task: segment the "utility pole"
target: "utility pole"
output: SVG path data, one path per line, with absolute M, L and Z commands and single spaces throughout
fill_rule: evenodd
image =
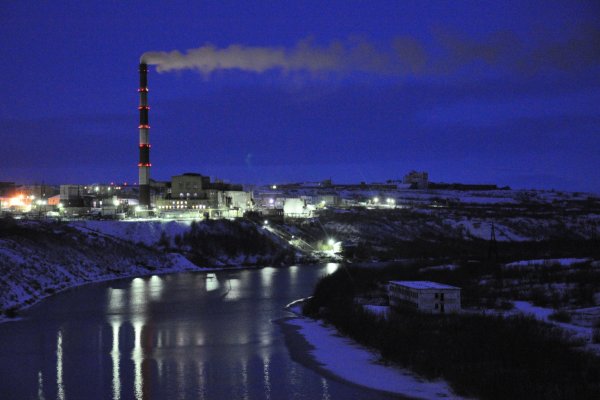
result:
M 492 260 L 492 254 L 497 262 L 498 257 L 498 253 L 496 237 L 495 232 L 495 226 L 493 222 L 492 221 L 491 229 L 491 233 L 488 250 L 488 260 Z

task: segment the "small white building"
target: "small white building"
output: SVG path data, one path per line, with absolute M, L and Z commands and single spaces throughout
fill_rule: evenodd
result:
M 388 285 L 388 293 L 390 306 L 410 308 L 424 312 L 437 313 L 459 312 L 461 308 L 460 288 L 452 286 L 429 281 L 390 281 Z

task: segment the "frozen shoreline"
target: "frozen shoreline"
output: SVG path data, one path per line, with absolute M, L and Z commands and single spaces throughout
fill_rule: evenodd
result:
M 29 303 L 24 302 L 16 306 L 19 312 L 23 311 L 31 307 L 48 298 L 72 289 L 98 283 L 128 279 L 148 277 L 156 275 L 162 275 L 186 272 L 210 272 L 214 271 L 242 269 L 247 268 L 243 266 L 219 267 L 199 267 L 192 263 L 184 257 L 176 253 L 170 253 L 168 256 L 173 263 L 172 265 L 163 269 L 151 271 L 141 271 L 136 268 L 132 268 L 131 274 L 101 276 L 91 280 L 83 280 L 76 282 L 64 287 L 56 287 L 52 293 L 46 293 L 36 298 L 33 302 Z M 12 318 L 0 314 L 0 324 L 19 320 L 21 318 L 17 313 L 16 317 Z
M 308 352 L 311 359 L 306 362 L 307 366 L 323 370 L 345 381 L 361 386 L 380 391 L 421 399 L 456 399 L 460 397 L 453 393 L 448 384 L 442 380 L 432 381 L 427 381 L 418 377 L 406 369 L 380 364 L 378 355 L 356 343 L 351 339 L 340 336 L 336 329 L 330 326 L 326 326 L 323 322 L 296 315 L 297 316 L 284 319 L 280 323 L 291 327 L 291 329 L 284 329 L 284 334 L 291 335 L 291 331 L 295 331 L 304 338 L 308 345 L 300 346 L 300 351 Z M 295 358 L 305 358 L 301 356 Z

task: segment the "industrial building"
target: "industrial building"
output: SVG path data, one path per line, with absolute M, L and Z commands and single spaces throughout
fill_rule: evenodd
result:
M 199 218 L 242 217 L 246 211 L 253 210 L 254 204 L 251 192 L 244 191 L 241 185 L 231 184 L 217 180 L 211 182 L 210 177 L 195 173 L 185 173 L 181 175 L 172 176 L 170 187 L 165 196 L 155 197 L 154 202 L 159 215 L 165 217 L 174 217 L 179 216 Z
M 411 186 L 411 188 L 422 189 L 427 189 L 429 184 L 428 177 L 428 173 L 423 171 L 424 172 L 418 172 L 413 170 L 406 174 L 403 179 L 403 183 Z
M 461 308 L 460 288 L 430 281 L 390 281 L 388 285 L 388 294 L 391 307 L 407 308 L 430 313 L 438 313 L 459 312 Z

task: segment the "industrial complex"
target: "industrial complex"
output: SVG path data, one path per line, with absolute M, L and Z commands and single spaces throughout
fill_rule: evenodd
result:
M 138 183 L 119 182 L 82 184 L 63 183 L 58 185 L 19 185 L 13 182 L 0 182 L 0 212 L 35 218 L 89 218 L 118 219 L 135 218 L 202 219 L 252 217 L 264 220 L 290 218 L 311 218 L 320 209 L 331 206 L 342 207 L 366 206 L 371 207 L 403 207 L 398 190 L 425 190 L 430 186 L 428 172 L 409 171 L 401 180 L 389 180 L 383 183 L 334 184 L 331 179 L 318 182 L 284 183 L 261 186 L 234 184 L 193 172 L 173 176 L 167 182 L 151 179 L 149 105 L 148 66 L 143 60 L 139 65 L 139 125 L 139 142 Z M 480 185 L 479 189 L 496 189 L 496 185 Z M 441 189 L 445 186 L 438 184 L 431 184 Z

